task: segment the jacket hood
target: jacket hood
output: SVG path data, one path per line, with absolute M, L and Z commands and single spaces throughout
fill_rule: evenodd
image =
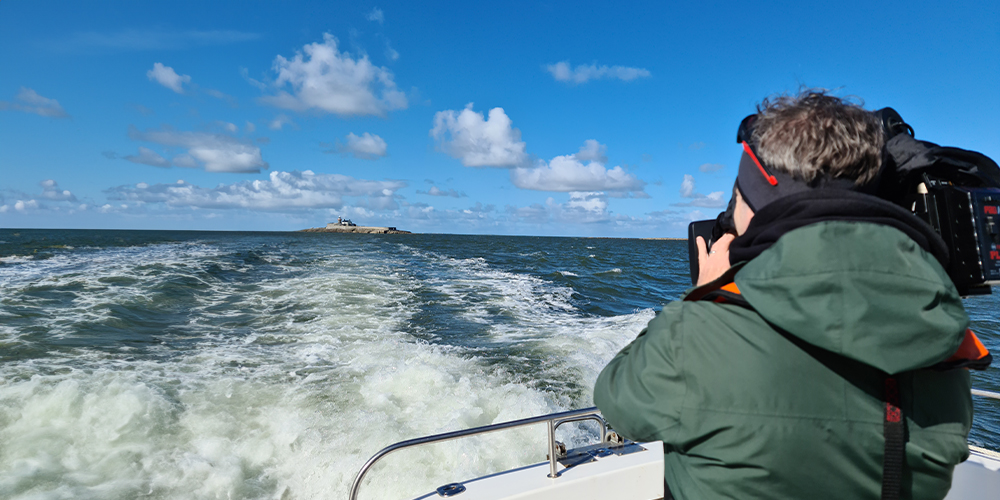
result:
M 929 366 L 946 359 L 959 347 L 969 322 L 956 289 L 938 259 L 901 230 L 887 225 L 855 220 L 828 220 L 789 230 L 740 269 L 735 276 L 735 282 L 745 300 L 769 323 L 810 344 L 877 368 L 891 374 Z

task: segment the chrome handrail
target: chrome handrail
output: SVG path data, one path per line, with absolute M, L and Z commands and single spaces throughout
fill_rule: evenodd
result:
M 384 448 L 370 458 L 359 471 L 351 487 L 350 500 L 356 500 L 361 483 L 364 477 L 374 464 L 392 452 L 419 445 L 446 441 L 454 439 L 530 425 L 544 423 L 548 423 L 548 446 L 550 469 L 549 478 L 558 478 L 557 467 L 557 457 L 555 439 L 555 430 L 561 425 L 565 423 L 593 420 L 600 424 L 601 442 L 605 442 L 607 438 L 607 424 L 600 415 L 600 410 L 594 407 L 577 410 L 573 410 L 484 426 L 423 437 L 399 442 Z M 971 395 L 1000 400 L 1000 393 L 976 389 L 971 389 Z
M 371 457 L 364 465 L 357 475 L 351 487 L 350 500 L 356 500 L 361 483 L 365 475 L 375 463 L 391 453 L 403 449 L 419 445 L 446 441 L 468 436 L 482 434 L 535 424 L 548 423 L 548 430 L 550 473 L 548 477 L 558 477 L 557 468 L 557 458 L 555 450 L 555 429 L 564 423 L 587 420 L 595 420 L 601 424 L 601 430 L 602 442 L 606 440 L 607 430 L 606 422 L 598 415 L 601 411 L 594 407 L 577 410 L 573 410 L 473 428 L 417 438 L 396 443 L 384 448 Z
M 972 389 L 972 394 L 976 396 L 985 397 L 987 398 L 1000 400 L 1000 393 L 976 389 Z

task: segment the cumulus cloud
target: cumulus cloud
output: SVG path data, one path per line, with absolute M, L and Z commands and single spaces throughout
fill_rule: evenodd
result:
M 291 124 L 294 128 L 295 124 L 286 114 L 278 114 L 268 125 L 269 129 L 274 130 L 280 130 L 287 124 Z
M 68 190 L 61 188 L 54 179 L 46 179 L 39 183 L 42 189 L 41 194 L 34 196 L 26 193 L 8 189 L 0 189 L 0 213 L 18 214 L 19 215 L 44 212 L 55 214 L 59 213 L 72 214 L 89 209 L 88 205 L 80 203 L 76 196 Z
M 439 141 L 438 148 L 455 158 L 460 159 L 466 167 L 517 167 L 526 164 L 529 158 L 526 152 L 526 144 L 520 140 L 521 135 L 519 130 L 512 127 L 512 120 L 507 116 L 502 108 L 497 107 L 490 110 L 488 118 L 472 110 L 474 103 L 470 103 L 460 112 L 450 110 L 442 111 L 435 114 L 433 128 L 429 134 Z
M 199 164 L 195 158 L 188 154 L 183 154 L 175 156 L 172 160 L 175 166 L 185 168 L 198 168 Z
M 318 174 L 308 171 L 271 172 L 267 180 L 246 181 L 209 188 L 204 188 L 182 181 L 175 184 L 145 184 L 120 186 L 106 191 L 109 199 L 132 203 L 158 203 L 173 207 L 184 207 L 206 209 L 244 209 L 264 211 L 290 211 L 302 209 L 342 208 L 349 199 L 355 206 L 381 211 L 398 209 L 395 192 L 407 185 L 401 181 L 378 181 L 359 179 L 337 174 Z
M 492 212 L 496 210 L 495 205 L 491 204 L 484 205 L 480 202 L 475 202 L 477 203 L 473 206 L 466 209 L 462 211 L 469 214 L 483 214 Z
M 608 197 L 602 192 L 570 192 L 568 201 L 559 204 L 554 198 L 548 198 L 544 204 L 537 203 L 524 207 L 507 206 L 505 210 L 508 216 L 520 221 L 540 225 L 558 224 L 562 227 L 610 222 L 613 218 L 608 209 Z
M 392 48 L 388 40 L 386 40 L 385 47 L 385 51 L 384 51 L 386 58 L 392 61 L 398 60 L 400 56 L 399 52 Z
M 640 78 L 650 77 L 651 73 L 647 69 L 621 66 L 615 66 L 579 65 L 572 68 L 567 60 L 553 64 L 546 65 L 546 70 L 551 73 L 557 81 L 570 82 L 576 84 L 582 84 L 590 80 L 605 79 L 618 79 L 624 81 L 631 81 Z
M 24 213 L 36 209 L 43 208 L 36 200 L 32 199 L 26 201 L 22 200 L 18 200 L 11 205 L 5 204 L 0 207 L 0 213 L 5 213 L 12 209 L 17 212 Z
M 187 165 L 200 164 L 207 172 L 255 173 L 270 167 L 262 158 L 260 148 L 228 135 L 197 132 L 186 132 L 167 129 L 141 131 L 130 125 L 128 134 L 131 139 L 139 141 L 150 142 L 170 147 L 187 148 L 187 156 L 174 161 L 180 166 L 180 161 L 185 161 Z
M 63 201 L 76 202 L 77 200 L 75 196 L 68 190 L 60 189 L 56 181 L 51 179 L 41 181 L 40 185 L 43 187 L 42 197 L 54 201 Z
M 606 153 L 607 146 L 589 138 L 574 156 L 578 160 L 582 162 L 594 162 L 602 164 L 606 164 L 608 160 Z
M 705 163 L 699 166 L 699 170 L 702 172 L 715 172 L 724 169 L 726 165 L 720 164 Z
M 468 196 L 463 192 L 459 192 L 454 189 L 450 188 L 446 190 L 442 190 L 435 186 L 431 186 L 430 190 L 424 191 L 420 190 L 416 191 L 417 194 L 421 194 L 433 196 L 446 197 L 450 197 L 459 198 Z
M 238 132 L 238 126 L 232 123 L 220 120 L 216 120 L 214 124 L 230 133 L 234 133 Z
M 183 85 L 190 82 L 192 78 L 188 75 L 178 75 L 172 67 L 164 66 L 162 63 L 156 62 L 151 70 L 146 73 L 150 81 L 154 81 L 180 94 L 184 92 Z
M 54 99 L 43 97 L 34 90 L 26 87 L 21 87 L 13 102 L 4 101 L 0 101 L 0 110 L 11 110 L 24 112 L 52 118 L 69 118 L 69 116 L 58 102 Z
M 366 15 L 366 19 L 370 21 L 377 22 L 381 25 L 384 21 L 384 15 L 383 11 L 379 8 L 376 7 Z
M 594 140 L 588 140 L 578 153 L 571 155 L 557 156 L 547 163 L 541 162 L 538 166 L 530 168 L 518 168 L 511 170 L 511 179 L 515 186 L 522 189 L 563 192 L 607 191 L 621 196 L 627 193 L 633 196 L 647 197 L 643 190 L 646 183 L 626 171 L 620 165 L 608 170 L 603 163 L 607 161 L 605 153 L 607 147 Z
M 570 192 L 570 199 L 565 205 L 566 209 L 580 210 L 587 212 L 597 213 L 602 214 L 606 212 L 608 207 L 608 198 L 603 192 Z
M 166 168 L 170 167 L 171 162 L 151 149 L 140 146 L 138 149 L 138 154 L 125 156 L 123 158 L 128 161 L 135 163 L 143 164 L 157 167 Z
M 346 155 L 350 155 L 357 158 L 373 160 L 387 155 L 387 143 L 379 136 L 366 132 L 360 136 L 350 133 L 345 137 L 346 143 L 339 143 L 334 151 Z
M 691 199 L 690 202 L 672 204 L 671 206 L 703 207 L 704 208 L 718 208 L 726 205 L 727 201 L 723 199 L 724 191 L 713 192 L 707 195 L 696 192 L 696 187 L 694 177 L 686 173 L 681 185 L 680 192 L 681 197 Z
M 276 94 L 259 98 L 261 102 L 275 107 L 297 111 L 315 110 L 344 116 L 361 115 L 371 115 L 384 116 L 387 111 L 406 108 L 408 104 L 405 94 L 397 90 L 392 74 L 387 68 L 374 66 L 365 54 L 356 59 L 349 54 L 338 50 L 336 38 L 327 33 L 322 43 L 308 44 L 290 60 L 278 55 L 272 67 L 279 74 L 273 85 L 279 89 Z M 283 89 L 287 85 L 291 91 Z

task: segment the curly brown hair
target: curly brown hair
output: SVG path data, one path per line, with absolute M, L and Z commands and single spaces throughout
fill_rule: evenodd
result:
M 862 185 L 873 179 L 881 166 L 883 145 L 886 139 L 881 123 L 873 114 L 863 109 L 863 104 L 832 96 L 824 89 L 803 89 L 797 96 L 779 95 L 764 99 L 757 107 L 758 112 L 753 137 L 762 160 L 768 165 L 809 182 L 821 175 L 854 180 L 856 185 Z

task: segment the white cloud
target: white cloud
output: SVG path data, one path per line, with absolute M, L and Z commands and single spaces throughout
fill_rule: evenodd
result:
M 608 160 L 606 153 L 607 147 L 597 141 L 592 139 L 588 139 L 575 155 L 576 159 L 582 162 L 596 162 L 602 164 L 606 164 Z
M 721 170 L 725 168 L 725 165 L 719 164 L 706 163 L 699 166 L 699 170 L 702 172 L 713 172 Z
M 379 8 L 375 7 L 373 10 L 366 15 L 366 19 L 370 21 L 377 22 L 381 25 L 384 21 L 384 15 L 383 11 Z
M 385 47 L 385 54 L 386 58 L 392 61 L 398 60 L 400 56 L 399 52 L 392 48 L 390 44 L 387 39 Z
M 693 176 L 685 174 L 681 185 L 680 192 L 681 197 L 686 198 L 690 198 L 694 195 L 695 185 L 695 181 Z
M 144 187 L 127 185 L 107 190 L 108 198 L 117 201 L 137 203 L 161 203 L 173 207 L 184 207 L 206 209 L 244 209 L 266 211 L 286 211 L 303 209 L 342 208 L 348 199 L 354 200 L 352 205 L 381 211 L 398 209 L 395 192 L 407 185 L 401 181 L 372 181 L 335 174 L 316 174 L 311 171 L 294 172 L 271 172 L 267 180 L 246 181 L 209 188 L 203 188 L 181 181 L 175 184 L 157 184 Z
M 581 84 L 590 80 L 603 79 L 617 79 L 625 81 L 629 81 L 650 76 L 651 74 L 648 70 L 640 68 L 617 66 L 599 66 L 595 64 L 587 65 L 579 65 L 572 69 L 568 61 L 564 61 L 546 66 L 546 70 L 551 73 L 557 81 L 571 82 L 575 84 Z
M 605 153 L 607 147 L 589 139 L 577 154 L 556 157 L 546 164 L 542 161 L 538 166 L 531 168 L 518 168 L 511 170 L 511 179 L 516 188 L 545 191 L 569 192 L 606 191 L 620 194 L 629 193 L 634 196 L 645 197 L 643 190 L 646 183 L 626 171 L 620 165 L 608 170 L 602 162 L 607 160 Z
M 707 195 L 696 192 L 696 187 L 694 177 L 688 174 L 685 174 L 679 191 L 682 198 L 690 198 L 692 201 L 685 203 L 675 203 L 670 206 L 688 207 L 718 208 L 726 205 L 727 201 L 723 199 L 724 191 L 713 192 Z
M 405 94 L 397 90 L 391 72 L 385 68 L 373 66 L 366 54 L 357 59 L 339 51 L 336 38 L 329 34 L 324 34 L 324 42 L 308 44 L 290 60 L 278 55 L 273 66 L 278 75 L 273 85 L 279 89 L 275 95 L 260 97 L 261 102 L 277 107 L 297 111 L 304 111 L 312 109 L 344 116 L 361 115 L 374 115 L 383 116 L 388 111 L 407 108 L 408 104 Z M 291 88 L 291 92 L 284 90 L 286 84 Z
M 267 89 L 267 84 L 264 83 L 249 76 L 249 71 L 246 67 L 241 67 L 240 72 L 241 76 L 249 83 L 260 90 L 263 91 Z
M 570 199 L 564 206 L 569 209 L 578 209 L 587 212 L 602 214 L 606 212 L 608 207 L 608 201 L 607 196 L 600 192 L 570 192 Z
M 256 131 L 256 127 L 254 123 L 247 121 L 245 127 L 246 132 L 249 133 L 253 133 Z
M 294 128 L 295 124 L 286 114 L 279 114 L 269 123 L 268 127 L 272 130 L 281 130 L 285 124 L 291 124 Z
M 56 181 L 51 179 L 49 179 L 41 182 L 40 184 L 43 188 L 42 196 L 48 200 L 57 201 L 65 201 L 76 202 L 77 200 L 75 196 L 68 190 L 60 189 Z
M 341 154 L 349 154 L 357 158 L 373 160 L 387 155 L 387 143 L 379 136 L 365 132 L 362 136 L 358 136 L 353 133 L 349 133 L 345 138 L 347 144 L 339 143 L 336 149 Z
M 214 123 L 228 132 L 235 134 L 238 130 L 238 126 L 232 123 L 219 120 Z
M 40 204 L 34 199 L 26 201 L 18 200 L 14 205 L 14 209 L 19 212 L 25 212 L 29 210 L 36 209 L 40 208 Z
M 184 168 L 198 168 L 199 166 L 198 162 L 193 157 L 188 154 L 180 154 L 182 155 L 175 156 L 172 160 L 174 165 Z
M 506 214 L 515 219 L 524 222 L 541 225 L 550 225 L 555 224 L 562 228 L 574 226 L 611 222 L 613 218 L 608 210 L 608 198 L 604 193 L 596 192 L 570 192 L 568 202 L 560 203 L 550 196 L 544 204 L 535 203 L 526 207 L 520 207 L 506 206 Z
M 152 69 L 147 72 L 147 76 L 149 80 L 154 81 L 172 90 L 177 93 L 184 93 L 183 84 L 190 83 L 191 79 L 190 75 L 178 75 L 172 67 L 165 66 L 157 61 Z
M 21 87 L 13 102 L 0 101 L 0 110 L 7 110 L 7 109 L 29 113 L 52 118 L 70 118 L 57 100 L 44 97 L 40 95 L 31 88 Z
M 461 112 L 450 110 L 442 111 L 435 114 L 433 128 L 430 133 L 439 143 L 439 148 L 453 157 L 460 159 L 465 166 L 474 167 L 517 167 L 527 163 L 526 144 L 520 140 L 520 131 L 512 126 L 512 121 L 499 106 L 490 110 L 488 119 L 484 119 L 484 114 L 472 111 L 473 103 L 469 103 Z
M 151 149 L 140 146 L 138 155 L 130 155 L 122 157 L 126 160 L 135 163 L 143 164 L 157 167 L 166 168 L 170 167 L 171 162 Z
M 141 131 L 130 125 L 128 134 L 131 139 L 140 141 L 151 142 L 165 146 L 186 148 L 188 157 L 174 162 L 179 165 L 188 166 L 195 160 L 201 164 L 207 172 L 217 172 L 254 173 L 270 167 L 262 158 L 260 148 L 227 135 L 196 132 L 184 132 L 167 129 Z
M 418 194 L 423 194 L 433 196 L 446 197 L 450 197 L 459 198 L 468 196 L 464 193 L 465 192 L 461 193 L 452 188 L 445 190 L 441 190 L 436 186 L 432 186 L 429 190 L 425 191 L 419 190 L 415 192 Z

